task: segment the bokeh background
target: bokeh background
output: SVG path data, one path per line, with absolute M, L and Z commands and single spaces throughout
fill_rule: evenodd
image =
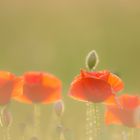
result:
M 108 69 L 118 74 L 125 82 L 125 90 L 121 93 L 140 94 L 140 75 L 139 77 L 140 68 L 140 0 L 121 0 L 117 1 L 113 0 L 41 0 L 0 0 L 0 69 L 10 71 L 19 75 L 23 74 L 26 71 L 46 71 L 54 74 L 62 80 L 63 84 L 63 97 L 65 104 L 65 112 L 63 118 L 65 126 L 70 129 L 74 140 L 85 140 L 84 136 L 85 128 L 85 116 L 86 107 L 84 103 L 78 102 L 71 99 L 67 96 L 69 85 L 75 75 L 78 74 L 80 69 L 85 67 L 85 57 L 87 53 L 93 49 L 97 51 L 100 59 L 100 63 L 97 69 L 99 70 L 104 69 Z M 32 110 L 32 106 L 18 103 L 12 100 L 11 107 L 14 120 L 10 130 L 12 140 L 20 139 L 21 134 L 19 128 L 21 122 L 30 122 L 29 115 Z M 52 131 L 56 124 L 52 109 L 53 105 L 41 105 L 41 140 L 53 140 Z M 110 127 L 104 128 L 103 135 L 107 140 L 118 139 L 120 131 L 120 127 L 112 126 Z M 2 129 L 0 129 L 0 140 L 2 137 Z M 31 132 L 28 136 L 32 136 Z M 137 133 L 137 139 L 139 137 Z

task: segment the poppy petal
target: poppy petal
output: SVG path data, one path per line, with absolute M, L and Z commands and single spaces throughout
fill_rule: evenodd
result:
M 61 83 L 61 81 L 57 78 L 50 74 L 44 74 L 43 77 L 42 82 L 43 86 L 45 86 L 53 88 L 57 88 L 62 86 Z
M 30 104 L 32 103 L 31 100 L 30 100 L 25 96 L 21 95 L 23 96 L 17 96 L 13 97 L 14 99 L 20 102 Z
M 51 92 L 50 96 L 48 95 L 47 99 L 46 99 L 41 102 L 44 104 L 52 103 L 57 101 L 61 99 L 60 90 L 57 91 L 52 93 Z
M 110 111 L 107 111 L 105 114 L 105 123 L 108 125 L 115 123 L 116 124 L 122 124 L 120 120 Z
M 113 94 L 107 98 L 104 102 L 105 104 L 109 105 L 113 105 L 117 104 L 117 102 L 115 94 Z
M 115 92 L 117 92 L 123 89 L 124 85 L 121 79 L 117 76 L 111 73 L 110 74 L 108 77 L 108 82 L 112 87 Z
M 47 103 L 54 102 L 61 99 L 61 81 L 59 79 L 52 75 L 47 73 L 41 72 L 26 72 L 22 78 L 24 81 L 23 85 L 23 89 L 22 94 L 16 97 L 15 99 L 21 101 L 25 102 L 26 103 Z M 20 83 L 19 86 L 20 87 Z M 20 88 L 19 89 L 20 92 Z
M 122 105 L 125 109 L 136 109 L 139 105 L 140 107 L 140 98 L 138 96 L 134 96 L 126 94 L 124 95 L 123 95 L 119 97 L 120 99 L 120 101 Z
M 15 78 L 14 82 L 14 86 L 13 90 L 12 95 L 13 98 L 17 96 L 20 96 L 22 94 L 23 90 L 23 79 L 18 77 L 19 78 Z
M 0 71 L 0 103 L 1 105 L 5 105 L 6 104 L 10 101 L 13 89 L 14 83 L 15 75 L 9 72 L 5 71 Z
M 69 96 L 70 96 L 76 99 L 84 101 L 97 102 L 101 102 L 105 100 L 111 96 L 112 95 L 112 91 L 110 85 L 103 80 L 98 79 L 94 78 L 82 78 L 78 80 L 73 83 L 72 84 L 70 90 Z

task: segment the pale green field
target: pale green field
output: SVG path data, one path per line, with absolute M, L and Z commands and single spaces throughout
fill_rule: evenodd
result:
M 4 1 L 0 0 L 0 69 L 10 71 L 19 75 L 20 75 L 26 71 L 34 70 L 45 71 L 52 73 L 60 78 L 63 83 L 63 97 L 65 104 L 65 112 L 63 118 L 64 125 L 69 129 L 73 136 L 73 140 L 85 140 L 85 117 L 86 107 L 84 103 L 75 101 L 66 96 L 71 82 L 74 76 L 78 74 L 80 69 L 85 67 L 85 56 L 90 50 L 94 49 L 99 53 L 100 63 L 97 69 L 108 69 L 116 73 L 118 73 L 125 83 L 125 90 L 121 93 L 128 93 L 132 94 L 135 93 L 140 94 L 140 61 L 140 2 L 136 0 L 122 0 L 118 1 L 108 0 L 62 0 L 58 1 L 52 0 L 42 0 L 38 1 L 28 0 L 23 1 L 19 0 L 6 0 Z M 10 130 L 11 140 L 20 140 L 22 135 L 19 129 L 19 124 L 23 122 L 30 123 L 29 116 L 32 110 L 32 106 L 12 101 L 11 106 L 11 111 L 13 115 L 13 123 Z M 40 117 L 41 125 L 40 140 L 54 140 L 53 135 L 56 124 L 56 121 L 52 109 L 53 105 L 41 105 L 41 119 Z M 120 132 L 125 129 L 120 126 L 114 126 L 106 127 L 102 123 L 102 140 L 121 140 Z M 31 129 L 29 124 L 28 132 L 26 132 L 27 137 L 26 140 L 32 136 Z M 135 140 L 139 140 L 140 138 L 139 130 L 135 130 Z M 3 140 L 2 136 L 3 136 L 2 128 L 0 128 L 0 140 Z

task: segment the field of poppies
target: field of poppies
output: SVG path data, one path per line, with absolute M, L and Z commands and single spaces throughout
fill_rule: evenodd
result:
M 107 70 L 97 71 L 96 70 L 99 60 L 97 53 L 93 49 L 87 56 L 85 62 L 86 68 L 85 70 L 81 69 L 80 74 L 76 76 L 71 83 L 69 88 L 68 95 L 74 99 L 79 102 L 83 102 L 86 106 L 86 110 L 85 115 L 86 119 L 84 128 L 85 128 L 85 140 L 97 140 L 101 139 L 102 134 L 102 118 L 106 127 L 110 125 L 120 125 L 124 126 L 122 133 L 118 134 L 118 138 L 124 140 L 131 140 L 135 139 L 135 129 L 140 127 L 140 97 L 137 95 L 124 94 L 120 96 L 117 96 L 117 93 L 124 89 L 124 82 L 115 74 Z M 24 140 L 26 139 L 35 140 L 44 139 L 41 135 L 42 130 L 40 126 L 41 121 L 41 117 L 44 113 L 40 111 L 40 103 L 45 105 L 53 103 L 54 105 L 53 109 L 55 117 L 56 117 L 54 122 L 52 122 L 54 125 L 52 129 L 52 134 L 50 133 L 50 139 L 67 140 L 71 140 L 75 139 L 74 134 L 71 129 L 65 127 L 63 120 L 63 114 L 65 109 L 65 105 L 63 101 L 62 88 L 62 84 L 60 79 L 51 74 L 47 72 L 32 71 L 26 72 L 22 76 L 17 76 L 7 71 L 0 71 L 0 96 L 1 112 L 0 116 L 2 131 L 3 131 L 2 136 L 4 140 L 9 140 L 13 138 L 10 134 L 11 126 L 13 122 L 13 117 L 12 113 L 10 109 L 12 99 L 22 104 L 26 104 L 34 106 L 30 115 L 30 120 L 20 123 L 19 126 L 21 133 L 18 139 Z M 26 129 L 29 127 L 29 122 L 31 123 L 30 134 L 29 136 L 27 135 L 29 130 Z M 100 104 L 105 108 L 105 111 L 101 111 Z
M 0 1 L 0 94 L 0 140 L 140 140 L 140 81 L 139 75 L 140 67 L 139 63 L 140 57 L 140 42 L 139 38 L 140 32 L 140 2 L 136 0 L 125 1 L 125 0 L 116 1 L 110 0 L 74 0 L 68 1 L 62 0 L 58 1 L 54 0 L 42 0 L 38 1 L 26 0 L 22 1 L 18 0 L 4 1 Z

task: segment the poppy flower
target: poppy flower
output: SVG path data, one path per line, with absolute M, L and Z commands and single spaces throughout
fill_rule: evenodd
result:
M 111 105 L 107 105 L 107 110 L 105 116 L 105 120 L 106 124 L 122 124 L 129 127 L 140 127 L 140 98 L 138 96 L 134 96 L 130 95 L 132 96 L 125 94 L 127 95 L 123 95 L 119 97 L 118 96 L 118 101 L 119 105 L 117 104 Z
M 61 99 L 61 81 L 59 79 L 52 75 L 47 73 L 41 72 L 28 72 L 21 76 L 21 78 L 23 81 L 23 87 L 22 94 L 20 96 L 16 96 L 15 98 L 18 102 L 19 101 L 26 103 L 42 103 L 46 104 L 47 103 L 51 103 Z
M 70 90 L 68 95 L 77 100 L 93 102 L 94 103 L 104 102 L 106 101 L 112 103 L 110 102 L 114 102 L 115 98 L 114 97 L 116 92 L 117 92 L 123 89 L 123 83 L 120 78 L 113 74 L 108 71 L 90 72 L 84 71 L 82 69 L 80 75 L 77 76 L 71 84 Z
M 0 71 L 0 105 L 5 105 L 10 102 L 11 98 L 18 95 L 20 92 L 19 88 L 20 86 L 21 81 L 16 79 L 19 79 L 13 74 L 9 72 L 5 71 Z

